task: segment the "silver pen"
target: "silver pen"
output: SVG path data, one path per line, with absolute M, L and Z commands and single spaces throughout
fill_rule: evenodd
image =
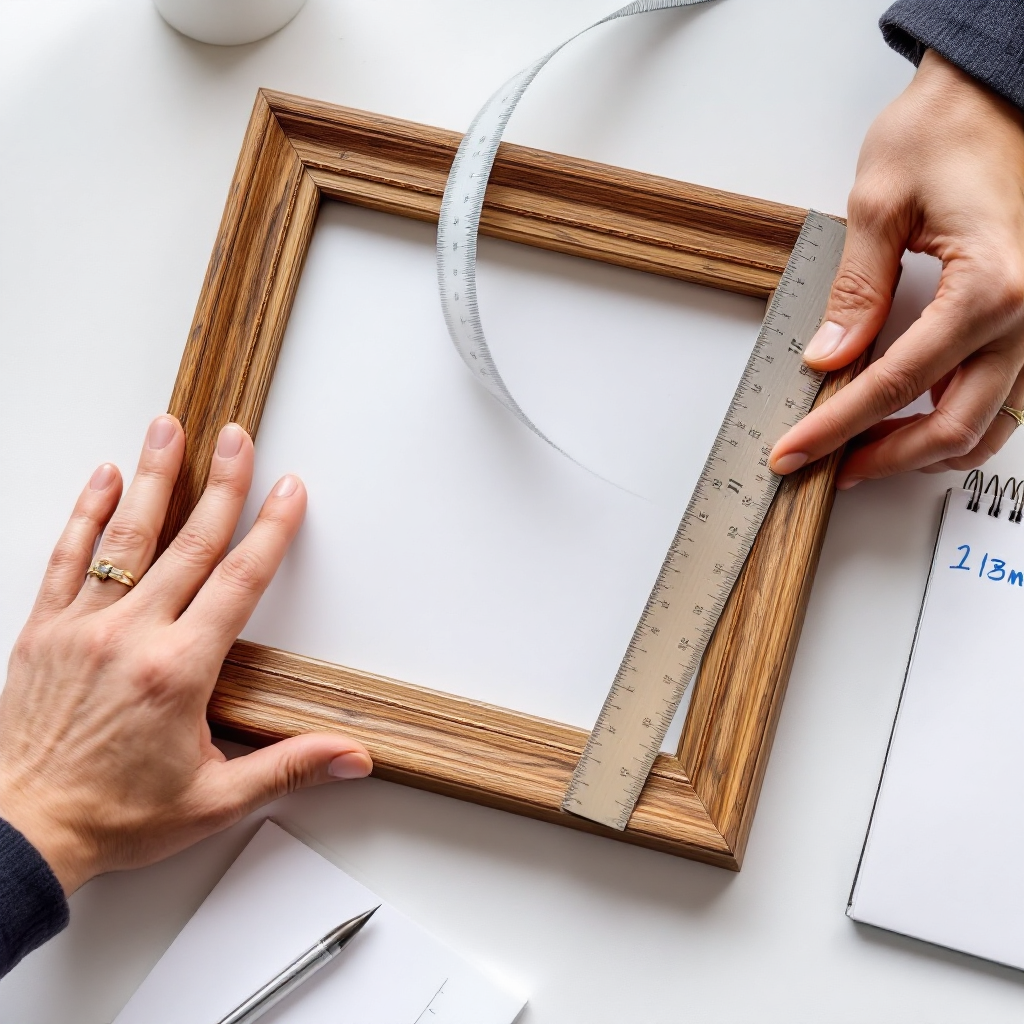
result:
M 219 1021 L 218 1024 L 248 1024 L 256 1020 L 320 969 L 336 957 L 347 944 L 362 928 L 377 910 L 378 906 L 341 924 L 326 935 L 289 965 L 279 974 Z

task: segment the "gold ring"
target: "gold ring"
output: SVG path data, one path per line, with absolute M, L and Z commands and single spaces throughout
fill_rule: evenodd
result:
M 105 559 L 98 559 L 93 562 L 86 574 L 101 580 L 114 580 L 130 588 L 134 587 L 136 582 L 134 577 L 129 571 L 117 568 L 109 561 Z
M 999 413 L 1004 413 L 1012 417 L 1016 422 L 1018 426 L 1024 426 L 1024 410 L 1013 408 L 1005 404 L 1000 407 Z

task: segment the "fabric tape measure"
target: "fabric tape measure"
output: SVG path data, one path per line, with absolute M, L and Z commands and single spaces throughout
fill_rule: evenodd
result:
M 767 468 L 774 442 L 811 409 L 824 376 L 802 363 L 802 351 L 821 321 L 843 249 L 845 226 L 813 210 L 807 217 L 772 300 L 750 358 L 630 644 L 563 800 L 563 809 L 620 830 L 625 828 L 674 716 L 698 666 L 781 480 Z M 581 31 L 508 80 L 476 115 L 458 150 L 445 189 L 438 223 L 436 263 L 442 307 L 452 341 L 476 379 L 526 427 L 557 448 L 522 410 L 503 381 L 487 346 L 476 291 L 477 236 L 487 183 L 506 124 L 527 87 L 549 60 Z M 707 0 L 637 0 L 585 29 L 635 14 L 703 3 Z
M 476 284 L 477 237 L 487 183 L 507 123 L 530 83 L 555 54 L 579 36 L 600 25 L 632 15 L 705 3 L 709 0 L 635 0 L 566 40 L 507 81 L 478 112 L 462 140 L 451 168 L 442 200 L 438 222 L 436 264 L 442 308 L 451 339 L 463 360 L 480 383 L 526 427 L 557 448 L 530 419 L 514 399 L 501 377 L 489 350 L 479 311 Z

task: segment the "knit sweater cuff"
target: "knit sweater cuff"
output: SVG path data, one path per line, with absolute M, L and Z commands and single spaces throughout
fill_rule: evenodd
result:
M 18 830 L 0 818 L 0 976 L 7 973 L 26 955 L 65 928 L 69 920 L 69 909 L 62 887 L 47 863 L 33 845 Z
M 898 0 L 883 15 L 879 23 L 886 43 L 917 65 L 927 49 L 932 49 L 1019 108 L 1024 109 L 1024 5 L 1017 0 Z

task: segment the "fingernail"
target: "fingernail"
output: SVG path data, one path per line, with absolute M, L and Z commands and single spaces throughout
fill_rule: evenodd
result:
M 848 490 L 858 485 L 865 478 L 855 477 L 841 479 L 836 485 L 838 490 Z
M 367 755 L 357 752 L 348 752 L 333 759 L 328 768 L 328 775 L 338 779 L 353 779 L 366 777 L 372 770 L 372 762 Z
M 164 415 L 159 417 L 152 422 L 148 430 L 146 444 L 150 450 L 160 450 L 167 446 L 176 434 L 176 423 L 172 417 Z
M 846 333 L 846 329 L 832 321 L 824 321 L 806 347 L 804 354 L 805 361 L 819 361 L 828 357 L 838 348 Z
M 285 475 L 279 482 L 274 492 L 274 497 L 283 498 L 290 496 L 297 490 L 298 484 L 298 479 L 292 475 Z
M 786 475 L 793 472 L 806 464 L 808 460 L 808 454 L 800 452 L 794 452 L 781 456 L 772 462 L 771 467 L 772 471 L 780 475 Z
M 110 486 L 114 479 L 116 474 L 115 467 L 109 463 L 105 463 L 97 468 L 92 475 L 89 485 L 92 490 L 100 491 L 105 489 Z
M 225 459 L 231 459 L 239 453 L 243 444 L 244 432 L 240 426 L 234 423 L 229 423 L 222 428 L 219 435 L 216 452 L 218 456 Z

